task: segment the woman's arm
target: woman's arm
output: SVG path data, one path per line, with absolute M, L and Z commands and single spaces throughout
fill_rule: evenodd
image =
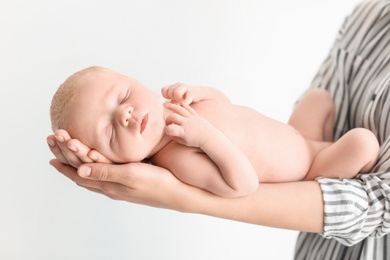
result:
M 224 198 L 185 184 L 176 179 L 170 172 L 160 167 L 142 163 L 133 163 L 122 165 L 118 165 L 98 163 L 90 163 L 80 166 L 78 170 L 55 159 L 50 162 L 55 168 L 80 186 L 107 196 L 113 199 L 191 213 L 205 214 L 216 217 L 267 226 L 311 232 L 323 232 L 323 207 L 321 189 L 315 181 L 273 184 L 261 184 L 256 192 L 248 196 L 239 198 Z
M 103 163 L 90 163 L 82 164 L 84 160 L 91 161 L 88 156 L 95 153 L 77 140 L 70 137 L 66 131 L 60 130 L 47 138 L 50 149 L 57 158 L 50 161 L 53 167 L 77 184 L 94 192 L 100 193 L 113 199 L 120 200 L 183 212 L 203 214 L 221 218 L 273 227 L 312 232 L 323 232 L 323 203 L 321 189 L 316 181 L 283 183 L 261 184 L 257 190 L 249 196 L 237 198 L 224 198 L 198 188 L 182 183 L 170 172 L 163 168 L 144 163 L 134 163 L 119 165 Z M 104 162 L 105 158 L 99 157 L 99 160 Z M 68 149 L 72 145 L 75 151 Z

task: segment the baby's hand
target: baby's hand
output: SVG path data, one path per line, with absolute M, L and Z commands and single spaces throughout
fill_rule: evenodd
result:
M 193 101 L 193 97 L 191 94 L 191 89 L 192 87 L 186 84 L 182 83 L 177 83 L 172 85 L 164 87 L 161 90 L 163 97 L 167 99 L 170 99 L 172 103 L 180 104 L 183 105 L 183 104 L 190 105 Z
M 174 112 L 166 117 L 166 122 L 165 133 L 170 136 L 172 136 L 173 140 L 184 145 L 192 147 L 201 147 L 206 141 L 210 128 L 213 127 L 209 122 L 198 115 L 196 111 L 187 104 L 179 105 L 172 103 L 166 103 L 166 107 Z

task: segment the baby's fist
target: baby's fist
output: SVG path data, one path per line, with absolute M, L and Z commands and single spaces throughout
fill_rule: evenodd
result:
M 188 85 L 183 83 L 177 83 L 172 85 L 164 87 L 161 90 L 163 97 L 167 99 L 170 99 L 173 103 L 190 105 L 193 101 L 193 98 L 191 94 L 191 86 Z

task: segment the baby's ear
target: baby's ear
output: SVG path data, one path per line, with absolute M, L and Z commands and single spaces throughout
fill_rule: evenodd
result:
M 113 163 L 112 161 L 107 158 L 103 155 L 98 152 L 99 151 L 94 150 L 90 150 L 88 154 L 88 157 L 95 162 L 102 163 Z

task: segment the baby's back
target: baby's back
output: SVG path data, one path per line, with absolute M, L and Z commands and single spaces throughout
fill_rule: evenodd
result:
M 235 105 L 227 102 L 209 101 L 205 100 L 191 105 L 202 117 L 206 119 L 221 131 L 225 133 L 230 139 L 234 143 L 247 155 L 259 177 L 259 182 L 272 182 L 301 180 L 306 174 L 311 164 L 312 156 L 308 145 L 304 138 L 292 127 L 286 124 L 270 118 L 248 107 Z

